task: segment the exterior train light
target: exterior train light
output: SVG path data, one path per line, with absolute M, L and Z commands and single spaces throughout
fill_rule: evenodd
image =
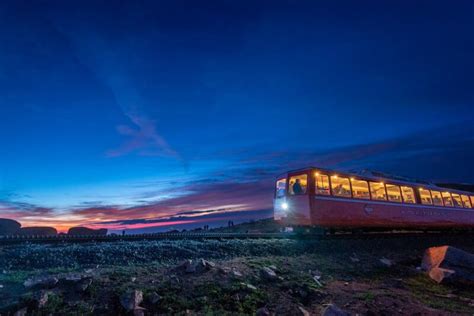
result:
M 288 210 L 289 206 L 287 202 L 283 202 L 281 205 L 282 209 L 284 210 Z

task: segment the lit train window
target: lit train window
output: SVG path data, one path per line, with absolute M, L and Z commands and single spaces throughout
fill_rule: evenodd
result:
M 470 201 L 469 196 L 465 195 L 461 195 L 461 197 L 463 204 L 465 208 L 472 208 L 472 205 Z
M 351 179 L 353 197 L 355 198 L 364 199 L 370 199 L 369 189 L 367 181 L 361 180 Z
M 431 205 L 432 205 L 432 201 L 430 191 L 426 189 L 420 188 L 419 191 L 422 204 Z
M 413 188 L 405 186 L 402 186 L 401 188 L 402 192 L 403 200 L 406 204 L 407 203 L 415 204 L 416 202 Z
M 284 197 L 286 192 L 286 179 L 279 179 L 276 183 L 276 197 L 279 198 Z
M 460 195 L 458 194 L 456 194 L 452 193 L 453 202 L 455 207 L 463 207 Z
M 441 192 L 437 191 L 435 191 L 431 190 L 432 201 L 434 205 L 441 206 L 443 206 L 443 200 L 442 202 Z
M 306 194 L 307 188 L 307 177 L 306 173 L 301 175 L 297 175 L 297 176 L 290 177 L 289 188 L 289 194 L 292 195 L 299 195 Z
M 386 187 L 388 198 L 388 200 L 393 202 L 397 202 L 401 203 L 402 201 L 401 193 L 400 188 L 398 185 L 395 185 L 387 184 Z
M 471 203 L 471 207 L 474 208 L 474 196 L 470 196 Z
M 330 195 L 329 180 L 328 176 L 323 174 L 316 173 L 315 176 L 316 185 L 315 192 L 317 194 L 326 195 Z
M 385 190 L 385 186 L 383 182 L 370 182 L 370 187 L 371 195 L 373 200 L 387 200 L 387 198 Z
M 336 196 L 347 197 L 351 197 L 350 183 L 348 178 L 344 178 L 336 176 L 332 176 L 331 179 L 331 186 L 332 194 Z
M 453 205 L 453 203 L 450 192 L 442 192 L 442 196 L 443 200 L 445 206 L 449 206 L 452 207 Z

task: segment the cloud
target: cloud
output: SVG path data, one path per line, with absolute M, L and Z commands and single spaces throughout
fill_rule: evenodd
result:
M 125 112 L 125 114 L 135 126 L 131 127 L 127 125 L 121 125 L 117 126 L 118 133 L 128 138 L 119 148 L 107 152 L 107 157 L 114 157 L 121 156 L 132 153 L 138 153 L 139 155 L 150 156 L 162 156 L 173 157 L 182 160 L 181 156 L 177 153 L 157 131 L 155 121 L 144 115 L 136 112 Z

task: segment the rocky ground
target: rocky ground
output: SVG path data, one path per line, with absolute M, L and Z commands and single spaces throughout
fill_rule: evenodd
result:
M 9 315 L 16 312 L 39 315 L 127 315 L 198 314 L 319 315 L 328 309 L 342 313 L 369 315 L 392 315 L 396 314 L 425 315 L 474 315 L 474 292 L 470 286 L 437 284 L 419 269 L 424 250 L 428 247 L 449 244 L 473 253 L 474 243 L 469 238 L 452 236 L 410 238 L 317 240 L 313 239 L 259 240 L 190 240 L 65 244 L 46 245 L 38 244 L 3 246 L 0 250 L 0 315 Z

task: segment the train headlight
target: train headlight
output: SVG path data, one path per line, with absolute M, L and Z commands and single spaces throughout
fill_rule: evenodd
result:
M 289 206 L 287 202 L 283 202 L 281 205 L 282 209 L 286 211 L 287 209 L 288 211 Z

